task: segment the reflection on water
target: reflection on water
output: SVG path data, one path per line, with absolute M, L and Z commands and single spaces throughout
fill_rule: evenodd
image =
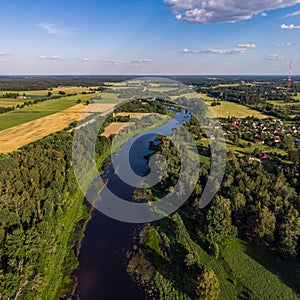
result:
M 100 299 L 103 300 L 129 299 L 134 300 L 145 299 L 145 297 L 136 283 L 135 284 L 126 272 L 126 252 L 132 249 L 132 240 L 134 232 L 138 225 L 124 223 L 108 218 L 98 211 L 94 211 L 92 218 L 87 225 L 79 257 L 79 267 L 75 273 L 79 282 L 76 291 L 76 298 L 84 300 Z M 158 133 L 165 135 L 171 135 L 173 129 L 179 126 L 189 119 L 192 116 L 184 110 L 175 114 L 175 117 L 166 124 L 148 133 L 137 136 L 130 150 L 129 155 L 130 164 L 135 173 L 140 176 L 143 176 L 149 167 L 145 156 L 152 152 L 149 148 L 149 143 L 154 140 Z M 108 188 L 115 194 L 125 200 L 132 201 L 133 197 L 134 187 L 123 182 L 118 176 L 118 168 L 122 168 L 121 164 L 115 166 L 116 172 L 112 164 L 107 164 L 104 177 L 108 179 Z M 117 155 L 127 145 L 125 143 L 121 148 L 115 155 Z

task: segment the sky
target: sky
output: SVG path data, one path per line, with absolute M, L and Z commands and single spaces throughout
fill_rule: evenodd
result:
M 99 0 L 0 0 L 0 75 L 7 75 L 106 74 L 156 75 L 175 74 L 207 75 L 254 74 L 288 74 L 291 59 L 294 74 L 300 74 L 300 0 L 263 0 L 259 1 L 223 0 Z

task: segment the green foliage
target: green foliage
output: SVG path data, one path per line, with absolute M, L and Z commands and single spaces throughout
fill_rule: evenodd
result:
M 209 248 L 209 249 L 214 257 L 217 258 L 219 257 L 220 249 L 219 250 L 219 245 L 216 243 L 210 243 Z
M 88 217 L 85 205 L 83 203 L 83 197 L 77 190 L 76 180 L 71 170 L 72 136 L 67 132 L 60 132 L 47 137 L 8 155 L 0 155 L 0 241 L 1 245 L 0 252 L 0 295 L 5 299 L 13 298 L 26 299 L 56 299 L 65 293 L 69 293 L 71 287 L 74 283 L 70 276 L 70 272 L 77 266 L 77 262 L 74 251 L 74 234 L 76 225 L 79 221 Z M 105 149 L 104 143 L 98 149 Z
M 206 227 L 205 231 L 209 240 L 213 242 L 222 242 L 231 231 L 231 213 L 230 200 L 219 196 L 214 200 L 213 206 L 209 210 L 206 215 Z
M 54 95 L 50 100 L 47 96 L 44 100 L 32 105 L 31 106 L 29 102 L 25 102 L 20 109 L 14 111 L 10 111 L 0 115 L 0 130 L 2 130 L 15 126 L 47 116 L 67 109 L 75 105 L 77 100 L 80 99 L 83 101 L 90 100 L 96 96 L 90 95 L 77 95 L 73 96 L 60 97 L 56 100 Z
M 196 291 L 197 297 L 196 299 L 203 300 L 214 300 L 218 299 L 220 292 L 220 288 L 218 279 L 212 270 L 204 268 L 201 274 L 198 278 L 198 283 Z

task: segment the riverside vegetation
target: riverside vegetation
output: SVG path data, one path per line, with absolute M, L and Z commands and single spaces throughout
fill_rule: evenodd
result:
M 291 149 L 282 149 L 286 154 L 274 152 L 267 162 L 248 161 L 253 151 L 247 145 L 242 149 L 236 144 L 233 152 L 229 152 L 225 177 L 220 191 L 210 205 L 202 211 L 198 209 L 199 196 L 207 180 L 210 166 L 210 151 L 205 134 L 195 120 L 191 119 L 185 126 L 194 134 L 198 146 L 201 169 L 198 183 L 193 194 L 184 206 L 173 215 L 152 224 L 146 224 L 138 234 L 139 240 L 130 256 L 128 271 L 149 293 L 150 297 L 160 299 L 297 299 L 300 293 L 299 284 L 300 223 L 299 214 L 300 205 L 299 192 L 299 149 L 293 145 Z M 84 203 L 84 197 L 79 191 L 71 166 L 73 125 L 69 128 L 26 146 L 15 152 L 0 155 L 0 294 L 3 299 L 58 299 L 71 294 L 75 284 L 72 272 L 77 266 L 76 257 L 82 232 L 81 225 L 90 217 L 89 208 Z M 136 192 L 137 197 L 158 198 L 175 184 L 180 170 L 178 157 L 168 139 L 161 137 L 158 151 L 168 159 L 167 175 L 161 184 L 143 194 Z M 95 150 L 99 167 L 108 156 L 112 138 L 101 137 L 104 127 L 99 132 Z M 158 103 L 140 108 L 137 100 L 122 111 L 155 112 L 167 113 Z M 104 126 L 112 122 L 126 122 L 129 118 L 109 116 Z M 240 139 L 239 132 L 232 131 L 232 139 Z M 86 136 L 85 128 L 82 128 L 82 136 Z M 44 88 L 49 88 L 47 81 Z M 87 82 L 90 87 L 94 82 Z
M 299 214 L 300 203 L 299 192 L 299 160 L 293 164 L 275 162 L 264 165 L 258 162 L 249 162 L 247 156 L 237 157 L 229 151 L 225 177 L 220 190 L 210 205 L 204 209 L 199 209 L 198 202 L 206 182 L 210 167 L 209 161 L 210 151 L 209 146 L 200 145 L 205 134 L 199 135 L 194 118 L 185 125 L 198 139 L 200 155 L 208 157 L 202 164 L 198 184 L 188 202 L 176 213 L 159 221 L 144 226 L 138 237 L 139 242 L 129 256 L 128 272 L 139 282 L 153 299 L 298 299 L 300 291 L 299 286 L 300 221 Z M 149 199 L 160 197 L 176 184 L 180 170 L 180 159 L 176 154 L 170 141 L 166 138 L 160 137 L 160 146 L 157 151 L 168 159 L 167 173 L 160 186 L 150 189 L 143 196 Z

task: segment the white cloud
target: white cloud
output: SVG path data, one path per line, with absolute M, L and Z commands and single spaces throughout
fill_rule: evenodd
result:
M 153 61 L 152 59 L 142 58 L 143 59 L 138 59 L 132 60 L 128 63 L 132 64 L 147 63 L 153 62 Z
M 261 14 L 262 17 L 267 17 L 267 13 L 264 12 L 262 13 Z
M 251 43 L 253 44 L 248 43 L 246 44 L 238 44 L 237 47 L 242 48 L 256 48 L 256 44 Z
M 244 48 L 236 48 L 232 49 L 213 49 L 195 50 L 183 49 L 182 52 L 186 54 L 219 54 L 223 55 L 224 54 L 226 55 L 241 54 L 246 52 L 246 49 Z
M 194 23 L 209 23 L 232 22 L 236 22 L 241 20 L 250 19 L 255 15 L 259 14 L 265 11 L 281 8 L 292 6 L 300 2 L 300 0 L 273 0 L 251 1 L 229 0 L 218 0 L 220 1 L 212 0 L 163 0 L 170 9 L 178 16 L 181 16 L 176 19 L 181 19 L 187 22 Z
M 38 27 L 41 28 L 41 29 L 46 31 L 50 34 L 59 34 L 60 32 L 60 31 L 57 24 L 43 23 L 38 24 Z
M 89 62 L 94 62 L 97 60 L 95 58 L 85 57 L 77 57 L 79 58 L 74 59 L 78 61 Z
M 0 56 L 11 56 L 11 54 L 5 51 L 0 51 Z
M 289 24 L 291 25 L 282 24 L 281 27 L 283 29 L 291 29 L 289 30 L 294 29 L 300 29 L 300 25 Z
M 283 57 L 277 54 L 271 54 L 266 57 L 264 58 L 267 60 L 282 60 L 283 58 Z
M 280 43 L 278 43 L 277 46 L 280 47 L 292 46 L 295 45 L 294 43 L 290 42 L 285 42 L 287 43 L 282 42 Z
M 125 64 L 127 63 L 119 60 L 104 60 L 104 63 L 114 65 L 118 65 Z
M 45 31 L 49 34 L 54 35 L 63 35 L 67 34 L 71 32 L 77 31 L 77 29 L 72 27 L 64 27 L 57 24 L 47 23 L 41 23 L 36 25 L 41 29 Z
M 300 15 L 300 11 L 296 11 L 296 12 L 289 14 L 288 14 L 282 18 L 286 18 Z
M 153 60 L 151 59 L 144 58 L 140 59 L 136 59 L 128 61 L 116 60 L 105 60 L 104 63 L 114 65 L 130 65 L 138 67 L 142 67 L 146 64 L 153 62 Z
M 42 55 L 38 56 L 39 59 L 52 60 L 60 60 L 64 59 L 64 57 L 58 56 L 47 56 Z

